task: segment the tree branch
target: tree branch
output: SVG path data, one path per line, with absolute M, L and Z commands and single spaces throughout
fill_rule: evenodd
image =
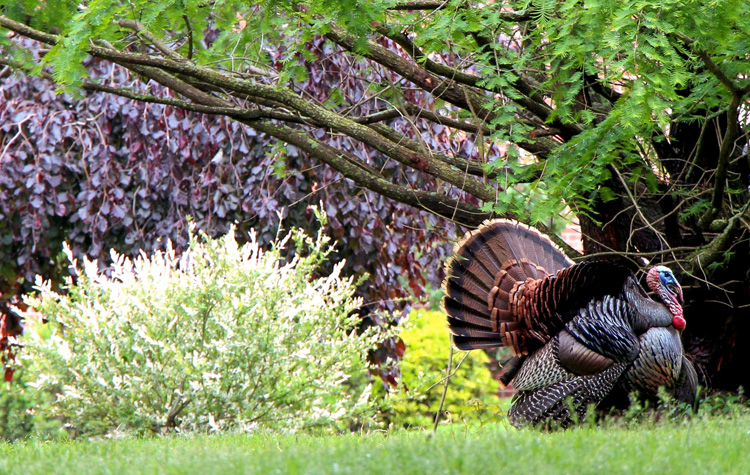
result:
M 82 86 L 86 90 L 111 94 L 143 102 L 167 105 L 195 112 L 214 115 L 221 115 L 236 119 L 252 120 L 262 118 L 273 118 L 273 111 L 249 110 L 236 107 L 214 107 L 185 101 L 174 98 L 154 96 L 154 95 L 138 93 L 130 89 L 126 88 L 108 86 L 85 80 Z
M 411 1 L 406 1 L 395 5 L 389 8 L 389 10 L 403 11 L 432 10 L 438 10 L 444 8 L 450 4 L 448 0 L 437 1 L 429 0 L 413 0 Z
M 402 111 L 398 109 L 390 109 L 367 116 L 356 118 L 354 120 L 363 124 L 370 124 L 398 118 L 407 115 L 416 118 L 422 118 L 441 125 L 475 134 L 481 134 L 487 136 L 491 135 L 492 130 L 484 125 L 475 125 L 438 114 L 411 104 L 407 104 L 400 107 Z
M 608 100 L 613 105 L 622 95 L 609 87 L 600 80 L 596 75 L 586 74 L 584 70 L 584 78 L 586 85 L 590 86 L 592 90 Z
M 433 11 L 442 9 L 448 7 L 450 2 L 447 0 L 440 1 L 428 0 L 412 0 L 403 2 L 388 8 L 389 10 L 400 11 L 409 11 L 428 10 Z M 493 13 L 501 20 L 511 22 L 519 22 L 531 20 L 531 14 L 526 10 L 520 12 L 503 10 L 503 11 Z
M 492 214 L 452 198 L 435 193 L 411 189 L 397 185 L 381 177 L 368 173 L 363 173 L 361 169 L 348 160 L 341 151 L 324 143 L 316 141 L 302 134 L 287 126 L 266 121 L 247 122 L 253 128 L 299 148 L 335 169 L 356 183 L 368 189 L 405 204 L 437 214 L 469 227 L 476 227 L 486 219 L 490 218 Z
M 210 106 L 186 101 L 170 97 L 162 97 L 149 94 L 140 93 L 130 88 L 108 86 L 89 80 L 84 80 L 82 84 L 83 89 L 94 92 L 101 92 L 115 95 L 142 102 L 166 105 L 183 109 L 195 112 L 217 115 L 222 115 L 237 119 L 242 119 L 251 120 L 261 118 L 275 118 L 271 111 L 266 112 L 259 110 L 249 110 L 236 107 Z M 5 59 L 0 57 L 0 64 L 5 65 L 14 69 L 29 72 L 21 63 Z M 54 79 L 51 74 L 42 71 L 40 76 L 54 83 Z
M 122 19 L 117 22 L 119 26 L 135 31 L 140 36 L 144 38 L 152 44 L 157 49 L 170 59 L 178 62 L 187 61 L 188 59 L 181 54 L 175 51 L 162 41 L 154 36 L 152 33 L 145 29 L 144 25 L 135 20 Z
M 722 210 L 727 177 L 728 167 L 731 155 L 735 147 L 735 142 L 739 134 L 738 123 L 738 108 L 742 100 L 740 95 L 733 95 L 727 113 L 727 128 L 722 139 L 719 152 L 718 163 L 714 178 L 714 186 L 711 203 L 709 208 L 700 219 L 698 223 L 701 229 L 707 230 L 714 219 Z
M 690 259 L 691 266 L 695 273 L 719 260 L 724 253 L 736 242 L 737 237 L 742 230 L 741 225 L 743 220 L 749 216 L 750 203 L 747 203 L 740 212 L 731 217 L 723 231 L 715 238 L 700 252 Z
M 673 35 L 689 46 L 690 46 L 701 59 L 707 68 L 729 91 L 734 96 L 738 95 L 742 96 L 750 92 L 750 83 L 744 87 L 740 87 L 735 84 L 713 61 L 706 50 L 694 48 L 695 40 L 679 32 L 674 32 Z
M 432 156 L 469 174 L 480 177 L 492 178 L 497 175 L 497 172 L 490 174 L 485 173 L 480 164 L 471 162 L 468 159 L 434 151 L 428 151 Z M 415 151 L 422 151 L 424 148 L 417 142 L 397 132 L 384 124 L 374 124 L 370 126 L 378 132 L 393 141 L 396 141 Z

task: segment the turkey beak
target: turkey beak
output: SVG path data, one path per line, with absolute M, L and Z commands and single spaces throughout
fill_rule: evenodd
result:
M 683 304 L 683 295 L 681 286 L 678 283 L 674 282 L 676 283 L 671 283 L 666 286 L 670 294 L 674 295 L 678 303 L 681 305 Z

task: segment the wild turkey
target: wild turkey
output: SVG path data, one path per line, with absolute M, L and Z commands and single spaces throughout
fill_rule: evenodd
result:
M 629 269 L 607 262 L 586 262 L 575 264 L 547 237 L 525 225 L 505 220 L 487 221 L 456 245 L 455 254 L 446 265 L 444 308 L 455 346 L 461 350 L 482 349 L 503 346 L 511 348 L 515 356 L 505 365 L 501 380 L 506 384 L 512 380 L 517 392 L 508 415 L 513 426 L 568 425 L 576 419 L 583 420 L 589 405 L 598 405 L 609 393 L 638 391 L 653 396 L 662 385 L 680 399 L 691 403 L 695 399 L 697 379 L 693 366 L 684 356 L 679 333 L 686 325 L 681 306 L 682 291 L 671 271 L 663 266 L 653 267 L 647 274 L 647 284 L 663 301 L 652 301 Z

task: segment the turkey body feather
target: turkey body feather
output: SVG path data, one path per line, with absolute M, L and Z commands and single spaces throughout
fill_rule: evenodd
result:
M 455 346 L 463 350 L 510 347 L 515 355 L 500 379 L 506 384 L 511 381 L 518 391 L 508 416 L 515 426 L 555 423 L 566 425 L 585 415 L 587 406 L 599 404 L 611 391 L 655 393 L 661 385 L 689 403 L 695 398 L 696 372 L 683 354 L 679 332 L 684 326 L 681 305 L 681 289 L 667 268 L 659 267 L 649 272 L 649 286 L 660 295 L 662 302 L 652 301 L 628 268 L 607 262 L 587 262 L 575 264 L 546 236 L 531 227 L 507 220 L 487 221 L 459 242 L 446 266 L 443 304 Z

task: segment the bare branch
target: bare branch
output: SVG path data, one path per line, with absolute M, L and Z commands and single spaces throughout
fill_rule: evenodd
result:
M 727 111 L 727 128 L 722 139 L 719 152 L 718 163 L 714 179 L 714 188 L 710 207 L 701 218 L 698 223 L 702 230 L 708 229 L 714 219 L 722 210 L 727 177 L 728 167 L 731 155 L 735 148 L 735 143 L 739 133 L 738 124 L 738 109 L 742 99 L 740 95 L 733 95 Z
M 617 167 L 613 166 L 609 167 L 618 178 L 622 185 L 637 214 L 646 227 L 652 231 L 667 248 L 669 245 L 661 232 L 654 228 L 650 221 L 646 217 L 643 213 L 637 201 L 630 190 L 627 183 Z
M 682 247 L 677 247 L 656 251 L 638 251 L 634 252 L 626 251 L 606 251 L 588 254 L 574 258 L 574 260 L 581 261 L 595 259 L 603 257 L 622 256 L 637 258 L 644 257 L 654 257 L 669 254 L 674 255 L 678 253 L 693 252 L 702 248 L 695 246 L 684 246 Z
M 353 119 L 361 124 L 370 124 L 389 120 L 408 115 L 415 118 L 421 118 L 451 128 L 477 134 L 481 134 L 487 136 L 491 135 L 493 131 L 489 128 L 483 125 L 475 125 L 448 117 L 411 104 L 407 104 L 402 107 L 403 111 L 398 109 L 390 109 L 371 115 Z
M 428 10 L 433 11 L 443 9 L 450 5 L 448 0 L 439 1 L 429 0 L 412 0 L 410 1 L 405 1 L 389 8 L 389 10 L 400 11 L 411 11 Z M 531 20 L 531 16 L 527 10 L 520 12 L 505 10 L 495 13 L 500 20 L 511 22 L 519 22 Z
M 368 173 L 363 173 L 361 168 L 354 164 L 353 158 L 348 158 L 339 150 L 321 142 L 316 141 L 284 125 L 271 123 L 266 121 L 255 121 L 248 124 L 257 130 L 296 146 L 335 169 L 356 183 L 364 187 L 391 199 L 446 217 L 466 226 L 475 227 L 485 220 L 491 217 L 491 213 L 483 212 L 478 208 L 461 202 L 453 198 L 431 192 L 411 189 L 397 185 L 381 177 Z

